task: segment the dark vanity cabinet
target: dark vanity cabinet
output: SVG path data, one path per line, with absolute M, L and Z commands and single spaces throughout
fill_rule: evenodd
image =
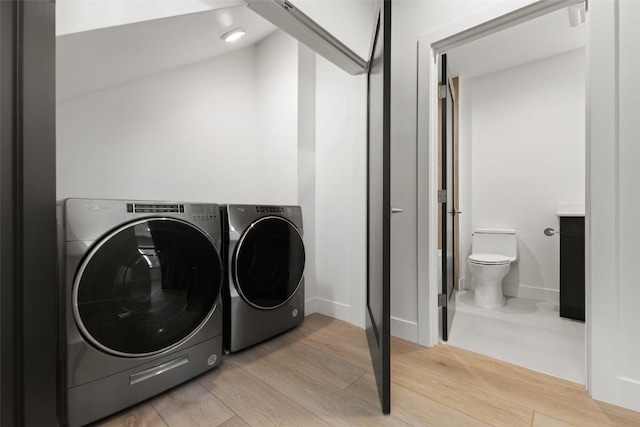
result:
M 585 219 L 581 216 L 560 216 L 560 316 L 567 318 L 583 321 L 585 320 Z

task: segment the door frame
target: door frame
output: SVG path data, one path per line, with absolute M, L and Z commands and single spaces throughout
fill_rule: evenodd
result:
M 0 424 L 30 426 L 57 425 L 57 314 L 56 206 L 55 49 L 55 1 L 7 0 L 0 2 L 0 125 L 0 233 L 2 237 L 0 248 L 0 383 Z
M 437 267 L 438 205 L 437 201 L 438 165 L 438 56 L 453 48 L 554 11 L 584 2 L 581 0 L 519 0 L 504 2 L 441 28 L 420 38 L 418 42 L 418 94 L 417 117 L 428 117 L 428 120 L 418 120 L 417 131 L 417 163 L 428 167 L 417 167 L 417 252 L 418 340 L 420 344 L 430 347 L 440 342 L 438 299 L 439 292 Z M 589 318 L 587 314 L 586 343 L 586 386 L 589 390 L 590 331 Z M 587 179 L 586 196 L 587 204 L 589 203 L 590 186 Z M 587 268 L 587 286 L 586 293 L 589 294 L 590 274 Z M 590 207 L 586 206 L 586 220 L 589 224 Z M 587 259 L 589 259 L 589 247 L 587 247 Z

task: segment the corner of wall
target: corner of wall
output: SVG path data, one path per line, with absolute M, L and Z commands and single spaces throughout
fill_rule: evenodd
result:
M 256 147 L 258 180 L 257 185 L 257 202 L 271 204 L 296 204 L 298 197 L 298 170 L 299 94 L 300 87 L 299 52 L 297 40 L 280 30 L 277 30 L 256 45 L 257 66 L 256 79 L 257 77 L 258 141 Z
M 298 43 L 298 135 L 297 203 L 302 207 L 304 224 L 304 238 L 306 250 L 305 283 L 305 295 L 306 299 L 305 308 L 306 315 L 317 311 L 316 257 L 316 173 L 315 164 L 316 160 L 315 151 L 315 53 L 305 46 Z

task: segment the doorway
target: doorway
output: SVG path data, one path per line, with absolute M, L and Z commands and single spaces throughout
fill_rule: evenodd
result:
M 547 56 L 559 60 L 569 52 L 584 48 L 584 25 L 582 25 L 582 46 L 569 46 L 576 41 L 554 43 L 557 51 L 545 54 L 512 41 L 523 39 L 507 35 L 507 30 L 513 32 L 518 24 L 531 27 L 536 18 L 547 20 L 545 34 L 532 37 L 537 46 L 543 44 L 543 39 L 550 35 L 549 20 L 561 15 L 569 29 L 573 23 L 573 14 L 584 19 L 584 9 L 580 10 L 580 1 L 567 1 L 551 5 L 538 2 L 524 8 L 501 13 L 497 10 L 494 19 L 479 18 L 465 29 L 464 25 L 454 24 L 448 29 L 443 29 L 420 40 L 419 75 L 419 96 L 418 115 L 429 119 L 428 123 L 420 123 L 418 131 L 419 163 L 423 161 L 430 166 L 421 179 L 419 171 L 418 195 L 426 199 L 426 203 L 418 206 L 427 206 L 427 213 L 418 212 L 419 223 L 423 228 L 421 233 L 419 228 L 419 239 L 424 238 L 428 243 L 421 254 L 419 246 L 418 258 L 426 260 L 427 267 L 419 271 L 419 311 L 428 313 L 419 324 L 419 335 L 423 344 L 433 345 L 440 341 L 437 300 L 440 286 L 437 281 L 436 242 L 428 236 L 438 236 L 437 203 L 436 173 L 438 156 L 437 147 L 437 129 L 434 124 L 439 124 L 435 86 L 438 72 L 435 64 L 442 54 L 447 54 L 453 77 L 460 77 L 459 99 L 460 109 L 460 143 L 461 203 L 455 207 L 465 213 L 460 216 L 460 281 L 456 283 L 461 291 L 456 304 L 457 310 L 465 312 L 459 323 L 469 322 L 469 315 L 482 311 L 469 302 L 471 283 L 471 275 L 466 266 L 466 259 L 469 254 L 473 228 L 520 228 L 523 235 L 517 237 L 523 262 L 514 264 L 504 283 L 505 295 L 512 298 L 513 308 L 517 307 L 515 315 L 521 319 L 536 311 L 541 312 L 548 308 L 557 310 L 558 282 L 558 241 L 544 240 L 541 227 L 535 237 L 543 245 L 555 244 L 555 253 L 548 251 L 544 254 L 549 260 L 553 258 L 557 265 L 553 268 L 546 268 L 542 265 L 531 266 L 535 260 L 536 244 L 531 244 L 533 230 L 530 225 L 519 223 L 507 215 L 496 215 L 496 211 L 500 211 L 500 202 L 490 197 L 499 196 L 513 196 L 514 206 L 502 205 L 502 212 L 514 212 L 519 204 L 525 210 L 529 209 L 521 198 L 526 197 L 525 191 L 517 191 L 517 179 L 496 175 L 496 166 L 505 162 L 507 154 L 498 147 L 489 148 L 480 144 L 480 136 L 467 130 L 467 138 L 472 139 L 475 145 L 473 157 L 470 150 L 465 153 L 465 82 L 468 97 L 473 89 L 471 84 L 476 77 L 476 90 L 473 94 L 475 102 L 479 98 L 480 76 L 494 73 L 494 77 L 498 76 L 498 68 L 515 70 L 523 63 L 536 61 L 542 63 Z M 548 222 L 555 221 L 550 225 L 557 228 L 556 205 L 574 202 L 584 202 L 584 194 L 589 192 L 588 188 L 579 197 L 568 197 L 554 201 L 551 216 L 539 220 Z M 483 39 L 506 37 L 510 42 L 500 47 L 494 47 L 492 52 L 484 51 L 477 46 Z M 502 90 L 494 88 L 488 95 L 499 105 L 511 101 L 499 99 L 501 95 L 510 93 L 508 88 Z M 500 121 L 491 123 L 493 111 L 486 104 L 483 112 L 486 126 L 500 127 Z M 581 133 L 582 152 L 577 156 L 583 170 L 578 172 L 584 187 L 584 133 Z M 584 359 L 577 369 L 581 375 L 574 375 L 567 379 L 586 383 Z M 465 204 L 465 198 L 471 199 L 471 182 L 474 182 L 473 197 L 486 199 L 486 204 L 476 200 Z M 492 323 L 498 321 L 495 311 L 485 310 Z M 474 116 L 476 130 L 482 127 L 481 114 Z M 536 162 L 521 151 L 524 164 Z M 483 163 L 473 164 L 474 172 L 470 172 L 473 160 L 485 156 Z M 580 329 L 584 337 L 584 324 L 572 325 L 568 329 Z M 530 278 L 531 271 L 538 269 L 539 281 Z M 535 120 L 526 117 L 530 112 L 522 110 L 523 122 Z M 468 71 L 474 66 L 479 69 L 485 67 L 474 76 Z M 503 83 L 509 83 L 509 79 L 518 77 L 502 74 Z M 543 370 L 536 366 L 528 366 L 515 360 L 508 360 L 527 367 Z M 551 276 L 556 281 L 554 290 L 548 283 Z M 584 354 L 584 338 L 577 353 Z M 523 53 L 532 54 L 528 60 L 518 55 Z M 476 185 L 482 175 L 485 182 L 480 187 Z M 584 53 L 582 53 L 581 69 L 584 76 Z M 584 122 L 584 101 L 580 111 Z M 513 141 L 510 148 L 507 141 L 507 148 L 518 149 Z M 540 302 L 540 306 L 531 303 L 535 298 Z M 508 60 L 505 64 L 498 66 L 502 59 Z M 455 319 L 452 337 L 455 341 Z M 580 53 L 573 52 L 573 57 L 579 57 Z M 584 97 L 584 79 L 581 89 Z M 517 310 L 525 311 L 518 316 Z M 424 334 L 424 327 L 430 330 Z M 495 185 L 503 185 L 497 190 Z M 464 63 L 465 57 L 470 62 Z M 510 48 L 517 49 L 511 53 Z M 475 156 L 477 150 L 481 155 Z M 534 283 L 542 285 L 529 286 Z M 519 282 L 525 286 L 517 286 Z M 543 144 L 538 144 L 541 150 Z M 510 162 L 512 167 L 516 162 Z

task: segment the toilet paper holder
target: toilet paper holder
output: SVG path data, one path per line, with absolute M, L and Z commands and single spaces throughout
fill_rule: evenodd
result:
M 557 234 L 560 234 L 560 230 L 557 230 L 549 227 L 544 229 L 544 234 L 547 236 L 553 236 Z

